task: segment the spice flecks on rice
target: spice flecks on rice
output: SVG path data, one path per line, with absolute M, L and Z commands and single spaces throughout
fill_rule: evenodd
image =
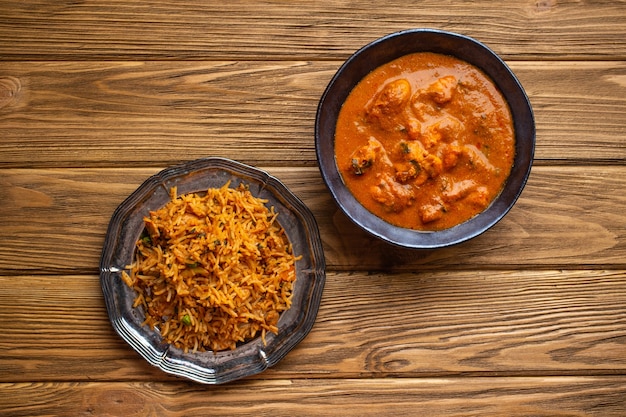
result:
M 137 242 L 134 262 L 121 274 L 125 283 L 137 292 L 134 307 L 143 306 L 146 316 L 144 324 L 159 330 L 164 340 L 185 351 L 228 350 L 259 335 L 265 340 L 266 332 L 278 333 L 277 325 L 280 314 L 291 306 L 292 288 L 296 278 L 295 267 L 296 258 L 284 230 L 276 221 L 277 213 L 265 206 L 267 201 L 253 196 L 244 184 L 233 190 L 228 183 L 220 188 L 211 188 L 203 195 L 194 193 L 177 196 L 176 188 L 170 189 L 171 201 L 144 219 L 146 231 Z

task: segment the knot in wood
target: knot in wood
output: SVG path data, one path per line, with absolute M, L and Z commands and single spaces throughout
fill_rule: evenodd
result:
M 0 77 L 0 108 L 7 106 L 13 102 L 16 98 L 21 89 L 21 84 L 18 78 L 13 77 L 9 76 Z

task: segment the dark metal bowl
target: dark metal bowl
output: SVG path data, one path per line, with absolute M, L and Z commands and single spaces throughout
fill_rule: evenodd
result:
M 205 158 L 168 168 L 149 178 L 116 209 L 109 225 L 100 262 L 100 280 L 110 320 L 115 331 L 136 351 L 151 364 L 168 373 L 204 383 L 217 384 L 256 374 L 277 363 L 307 335 L 315 322 L 325 282 L 325 261 L 317 224 L 310 210 L 276 178 L 256 168 L 223 158 Z M 278 322 L 279 334 L 267 333 L 265 345 L 260 336 L 240 345 L 234 350 L 215 352 L 185 352 L 163 341 L 158 331 L 142 325 L 145 317 L 142 308 L 132 308 L 136 293 L 121 280 L 121 272 L 132 262 L 137 241 L 144 228 L 143 218 L 152 210 L 157 210 L 170 201 L 169 189 L 176 185 L 179 194 L 203 192 L 210 188 L 220 188 L 229 181 L 233 189 L 243 182 L 255 196 L 268 200 L 267 206 L 273 206 L 279 214 L 277 220 L 284 229 L 292 245 L 294 254 L 301 257 L 296 263 L 296 280 L 293 290 L 291 307 L 282 313 Z
M 322 96 L 318 106 L 315 127 L 315 141 L 318 162 L 322 176 L 335 201 L 341 209 L 355 224 L 376 237 L 401 247 L 417 249 L 430 249 L 454 245 L 480 235 L 501 220 L 518 199 L 528 179 L 533 159 L 535 143 L 535 122 L 530 102 L 521 84 L 503 60 L 482 43 L 463 35 L 433 29 L 415 29 L 390 34 L 365 46 L 353 54 L 339 69 L 330 82 Z M 397 58 L 414 52 L 432 52 L 453 56 L 476 66 L 489 76 L 495 83 L 507 101 L 512 114 L 516 139 L 514 165 L 502 191 L 487 209 L 466 222 L 448 229 L 432 232 L 412 230 L 389 224 L 363 207 L 345 186 L 335 160 L 334 147 L 335 127 L 340 110 L 349 93 L 365 76 L 378 67 Z

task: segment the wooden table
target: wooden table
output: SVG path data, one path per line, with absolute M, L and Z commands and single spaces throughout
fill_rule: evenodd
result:
M 624 416 L 626 405 L 626 1 L 419 1 L 263 1 L 195 2 L 191 1 L 5 0 L 0 5 L 0 387 L 0 414 L 8 416 L 57 415 L 61 416 L 372 415 Z M 149 365 L 114 333 L 108 319 L 99 282 L 98 263 L 111 212 L 147 177 L 170 165 L 206 156 L 224 156 L 265 169 L 285 182 L 313 211 L 322 235 L 327 265 L 327 281 L 317 322 L 308 337 L 279 364 L 259 375 L 224 385 L 208 386 L 173 377 Z M 392 248 L 356 229 L 335 206 L 319 175 L 314 148 L 313 127 L 317 103 L 331 76 L 353 51 L 384 34 L 415 27 L 439 28 L 472 36 L 497 51 L 517 74 L 533 104 L 537 125 L 536 160 L 527 186 L 515 208 L 492 230 L 473 240 L 445 250 L 417 252 Z

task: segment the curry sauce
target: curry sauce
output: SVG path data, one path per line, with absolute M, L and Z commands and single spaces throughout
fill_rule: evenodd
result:
M 449 228 L 466 221 L 487 208 L 501 190 L 510 172 L 515 152 L 514 132 L 511 114 L 506 101 L 492 81 L 479 69 L 454 57 L 432 53 L 414 53 L 399 58 L 372 71 L 353 89 L 343 105 L 338 118 L 335 135 L 335 157 L 343 180 L 353 195 L 371 212 L 392 224 L 410 229 L 434 231 Z

